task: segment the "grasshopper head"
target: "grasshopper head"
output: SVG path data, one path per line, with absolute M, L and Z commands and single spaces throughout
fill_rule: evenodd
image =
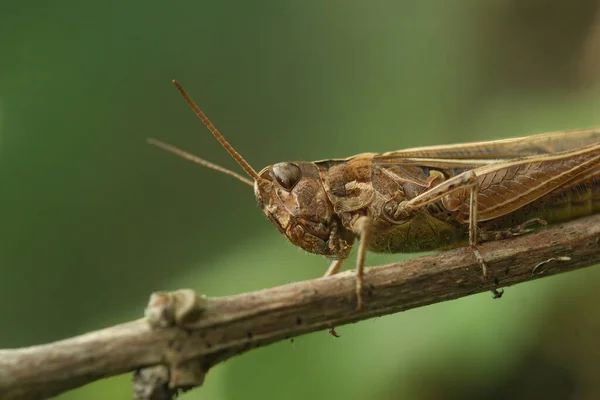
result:
M 254 189 L 257 200 L 266 216 L 276 227 L 283 234 L 295 245 L 311 253 L 324 255 L 333 258 L 345 258 L 350 249 L 351 238 L 349 233 L 341 224 L 334 212 L 321 181 L 317 167 L 314 163 L 306 162 L 283 162 L 266 167 L 259 173 L 260 179 L 255 180 Z
M 254 187 L 256 197 L 262 209 L 271 222 L 294 244 L 309 252 L 323 255 L 336 259 L 347 258 L 354 237 L 341 223 L 332 206 L 322 185 L 317 167 L 314 163 L 279 163 L 268 167 L 257 173 L 251 166 L 228 142 L 192 100 L 178 82 L 173 82 L 185 100 L 221 145 L 242 168 L 250 179 L 228 169 L 198 157 L 171 145 L 154 139 L 148 139 L 149 143 L 195 163 L 231 176 L 244 183 Z

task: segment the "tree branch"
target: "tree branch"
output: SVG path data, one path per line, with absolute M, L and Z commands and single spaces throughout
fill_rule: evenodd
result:
M 137 398 L 170 398 L 177 388 L 187 388 L 201 384 L 208 369 L 217 363 L 250 349 L 303 334 L 477 293 L 591 265 L 600 261 L 600 214 L 544 229 L 517 238 L 483 244 L 480 249 L 488 264 L 489 283 L 482 283 L 480 270 L 469 248 L 462 248 L 388 265 L 368 269 L 365 278 L 363 310 L 356 311 L 354 271 L 349 271 L 330 277 L 300 282 L 250 293 L 218 298 L 202 298 L 187 290 L 153 295 L 144 318 L 54 343 L 18 349 L 0 350 L 0 399 L 38 399 L 45 398 L 105 377 L 138 370 L 134 378 Z M 162 389 L 162 394 L 152 396 L 148 393 Z

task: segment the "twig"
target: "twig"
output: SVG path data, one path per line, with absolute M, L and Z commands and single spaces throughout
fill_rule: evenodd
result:
M 303 334 L 460 297 L 592 265 L 600 261 L 600 214 L 544 229 L 517 238 L 483 244 L 480 249 L 488 265 L 489 283 L 482 283 L 480 270 L 471 251 L 466 247 L 367 270 L 364 289 L 364 307 L 356 312 L 354 271 L 350 271 L 330 277 L 311 280 L 239 295 L 217 298 L 202 298 L 187 290 L 153 295 L 145 318 L 49 344 L 18 349 L 0 350 L 0 399 L 36 399 L 45 398 L 105 377 L 152 367 L 135 373 L 135 387 L 138 398 L 168 398 L 180 388 L 187 388 L 201 384 L 207 371 L 217 363 L 253 348 Z M 152 397 L 151 391 L 158 391 L 162 397 Z

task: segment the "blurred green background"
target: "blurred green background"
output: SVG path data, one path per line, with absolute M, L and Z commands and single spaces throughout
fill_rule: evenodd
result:
M 196 1 L 10 2 L 0 1 L 0 348 L 18 347 L 56 340 L 139 317 L 151 291 L 189 287 L 211 296 L 229 295 L 321 276 L 328 265 L 326 260 L 291 247 L 262 215 L 249 188 L 223 175 L 196 166 L 145 144 L 146 137 L 157 137 L 227 167 L 237 168 L 180 98 L 169 80 L 177 78 L 230 141 L 256 169 L 280 161 L 344 157 L 366 151 L 385 152 L 406 147 L 509 137 L 554 130 L 600 126 L 600 6 L 597 1 L 387 1 L 314 1 L 238 0 Z M 181 399 L 378 399 L 521 398 L 600 398 L 600 356 L 599 269 L 591 268 L 510 288 L 500 302 L 487 293 L 338 328 L 340 340 L 321 332 L 246 353 L 211 370 L 204 386 Z M 108 379 L 62 395 L 60 399 L 125 399 L 131 396 L 129 375 Z M 406 257 L 369 255 L 370 265 Z

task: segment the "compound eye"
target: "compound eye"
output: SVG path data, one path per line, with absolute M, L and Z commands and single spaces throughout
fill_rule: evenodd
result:
M 302 177 L 302 173 L 299 167 L 295 164 L 287 162 L 273 164 L 272 169 L 274 177 L 281 186 L 288 191 L 291 191 L 301 178 Z

